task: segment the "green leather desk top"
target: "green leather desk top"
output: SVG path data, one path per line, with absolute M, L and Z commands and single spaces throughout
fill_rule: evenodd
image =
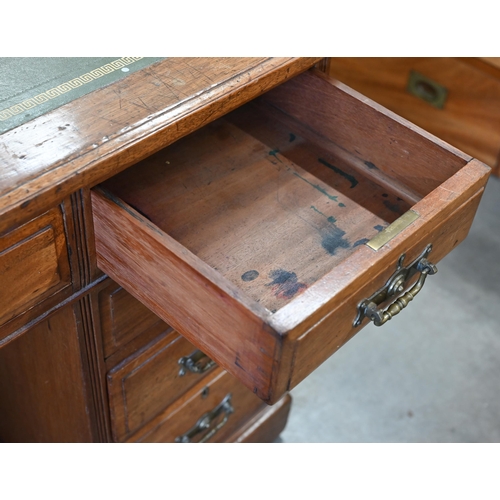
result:
M 120 58 L 110 57 L 106 58 L 0 58 L 0 134 L 5 132 L 99 88 L 106 86 L 162 59 L 158 58 L 124 57 Z

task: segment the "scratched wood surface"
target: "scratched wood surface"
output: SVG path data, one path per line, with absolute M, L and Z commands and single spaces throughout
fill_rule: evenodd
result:
M 44 212 L 78 189 L 91 186 L 124 169 L 172 142 L 312 66 L 321 58 L 169 58 L 131 75 L 117 83 L 100 89 L 10 131 L 0 135 L 0 234 L 14 226 Z
M 375 235 L 405 210 L 403 206 L 395 209 L 396 214 L 384 205 L 383 190 L 379 189 L 379 200 L 374 194 L 371 182 L 358 179 L 335 167 L 306 146 L 303 140 L 296 140 L 308 154 L 295 156 L 300 166 L 279 153 L 275 141 L 264 143 L 223 119 L 206 127 L 105 183 L 107 188 L 130 205 L 269 310 L 275 312 L 331 270 L 338 263 Z M 334 187 L 338 177 L 338 184 L 355 184 L 356 201 Z M 288 128 L 277 132 L 288 141 L 291 137 Z M 318 177 L 335 182 L 326 182 Z

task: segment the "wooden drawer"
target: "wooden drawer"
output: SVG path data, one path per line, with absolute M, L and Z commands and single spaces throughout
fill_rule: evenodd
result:
M 390 289 L 394 296 L 379 295 L 375 302 L 392 302 L 419 277 L 419 285 L 434 269 L 422 261 L 417 273 L 417 260 L 431 244 L 430 261 L 435 264 L 467 236 L 490 169 L 322 73 L 313 71 L 300 75 L 223 118 L 208 125 L 94 189 L 92 195 L 98 264 L 101 269 L 269 404 L 274 403 L 369 322 L 366 317 L 357 325 L 359 306 L 393 278 Z M 395 277 L 399 262 L 404 267 Z
M 0 237 L 0 277 L 1 281 L 0 290 L 0 325 L 5 323 L 63 289 L 68 288 L 68 295 L 70 292 L 71 274 L 68 258 L 62 213 L 59 208 L 55 208 L 20 227 Z
M 488 58 L 484 61 L 473 58 L 330 58 L 329 74 L 425 129 L 493 167 L 499 167 L 500 153 L 500 71 L 496 58 Z
M 115 441 L 122 441 L 163 410 L 203 378 L 205 372 L 197 373 L 179 365 L 180 359 L 191 355 L 197 349 L 172 329 L 168 329 L 154 340 L 113 369 L 107 374 L 109 400 L 111 413 L 113 434 Z M 208 365 L 209 359 L 205 356 L 196 366 L 209 372 L 212 368 Z
M 128 440 L 132 442 L 204 442 L 222 442 L 233 436 L 252 414 L 256 414 L 264 405 L 261 400 L 229 374 L 218 368 L 207 380 L 199 384 L 164 412 Z M 198 428 L 197 424 L 204 417 L 208 428 Z
M 98 302 L 100 321 L 103 343 L 103 348 L 105 359 L 139 335 L 160 322 L 164 330 L 169 327 L 159 319 L 159 318 L 140 302 L 131 295 L 118 284 L 110 280 L 106 287 L 98 292 Z

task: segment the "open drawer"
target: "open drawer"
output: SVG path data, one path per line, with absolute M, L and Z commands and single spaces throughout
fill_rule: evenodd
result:
M 439 260 L 467 236 L 490 169 L 320 72 L 312 70 L 290 80 L 248 104 L 180 140 L 93 189 L 92 198 L 98 264 L 101 269 L 265 401 L 272 404 L 315 369 L 368 322 L 383 323 L 409 303 Z

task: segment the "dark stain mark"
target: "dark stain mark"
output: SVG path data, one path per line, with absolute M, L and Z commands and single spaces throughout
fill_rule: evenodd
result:
M 338 248 L 349 248 L 350 244 L 344 237 L 346 233 L 335 225 L 331 225 L 333 226 L 327 230 L 323 232 L 322 237 L 322 246 L 330 255 L 334 255 Z
M 129 203 L 129 206 L 132 208 L 141 215 L 145 218 L 151 222 L 152 222 L 150 218 L 143 212 L 136 207 Z
M 370 169 L 377 169 L 378 171 L 378 167 L 373 163 L 369 161 L 365 161 L 364 164 Z
M 308 288 L 306 284 L 298 282 L 296 273 L 287 271 L 282 269 L 277 269 L 270 272 L 269 276 L 273 281 L 265 285 L 273 288 L 274 295 L 278 298 L 285 299 L 289 299 L 293 297 L 298 293 Z
M 337 167 L 329 163 L 323 159 L 318 157 L 318 161 L 322 164 L 348 180 L 351 184 L 350 189 L 354 188 L 358 183 L 357 179 L 353 176 L 343 171 Z
M 241 276 L 241 279 L 246 282 L 255 280 L 259 275 L 259 272 L 255 270 L 250 270 L 246 272 Z
M 67 128 L 63 126 L 59 126 L 58 129 L 60 131 L 62 131 L 66 129 Z
M 296 136 L 292 133 L 290 133 L 289 136 L 289 142 L 293 142 L 296 138 Z
M 353 244 L 353 247 L 355 247 L 368 243 L 370 240 L 368 238 L 364 238 L 357 241 Z
M 383 193 L 382 196 L 382 197 L 387 198 L 389 195 L 387 193 Z
M 342 208 L 346 207 L 347 206 L 343 203 L 339 203 L 338 206 Z
M 28 200 L 26 201 L 21 204 L 21 208 L 23 209 L 27 207 L 30 204 L 31 200 Z
M 244 371 L 245 371 L 240 363 L 240 360 L 238 355 L 237 355 L 234 363 L 235 363 L 236 367 L 237 366 Z
M 326 218 L 329 223 L 333 224 L 336 222 L 336 218 L 332 216 L 327 216 L 319 210 L 314 206 L 309 207 L 319 214 Z
M 408 417 L 411 418 L 415 415 L 413 413 L 410 409 L 407 413 Z
M 377 225 L 373 227 L 375 228 L 374 229 L 378 231 L 379 232 L 383 230 L 384 228 L 385 227 L 381 225 Z
M 318 185 L 312 183 L 306 179 L 296 172 L 292 170 L 292 173 L 313 187 L 333 201 L 337 201 L 338 197 L 333 195 L 328 194 L 325 190 Z M 339 203 L 339 206 L 346 206 L 340 203 Z
M 383 205 L 391 211 L 395 213 L 400 213 L 400 209 L 398 205 L 390 202 L 389 200 L 384 200 Z
M 403 201 L 403 199 L 399 197 L 397 197 L 397 201 L 399 202 Z

